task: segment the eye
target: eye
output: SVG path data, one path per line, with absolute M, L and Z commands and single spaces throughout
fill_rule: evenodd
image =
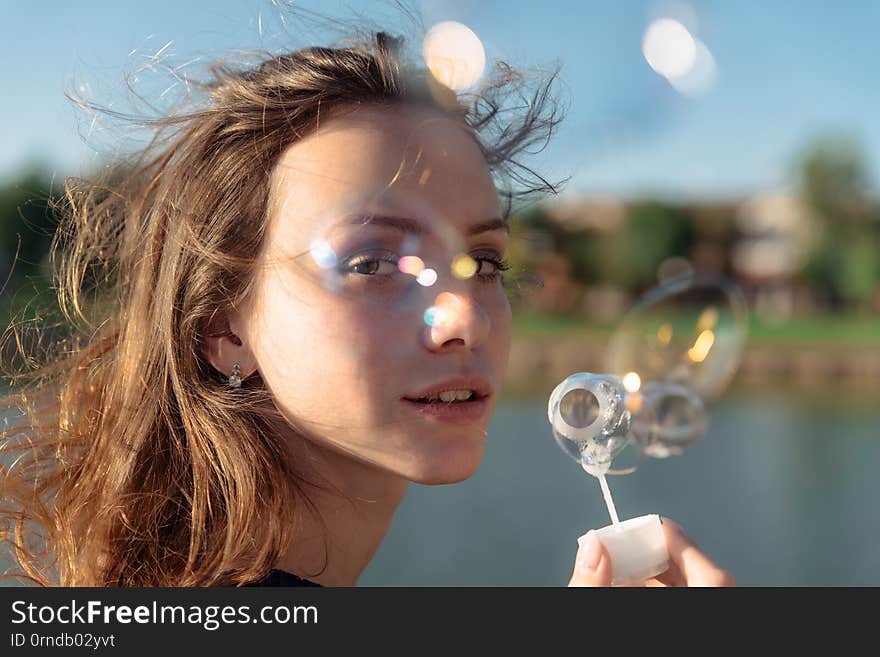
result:
M 399 272 L 398 266 L 399 257 L 391 251 L 373 251 L 355 255 L 342 262 L 339 267 L 340 273 L 348 275 L 388 277 Z M 502 273 L 510 268 L 510 264 L 496 253 L 485 253 L 471 255 L 478 264 L 478 268 L 473 277 L 484 282 L 494 282 L 502 278 Z
M 510 268 L 509 262 L 495 254 L 476 254 L 471 256 L 480 264 L 474 277 L 487 282 L 493 282 L 502 278 L 504 272 Z
M 397 272 L 398 257 L 393 253 L 385 251 L 363 253 L 353 256 L 342 263 L 340 267 L 341 272 L 347 274 L 354 274 L 366 276 L 376 276 L 374 275 L 386 276 Z

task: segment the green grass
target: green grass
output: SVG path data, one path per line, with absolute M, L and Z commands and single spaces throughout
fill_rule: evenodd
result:
M 820 345 L 863 344 L 880 345 L 880 316 L 824 315 L 814 317 L 793 319 L 779 324 L 768 323 L 755 318 L 751 318 L 748 339 L 754 343 L 808 343 Z M 580 333 L 607 335 L 613 331 L 614 324 L 596 324 L 570 316 L 522 315 L 515 314 L 513 325 L 514 335 L 521 336 L 560 335 Z
M 610 333 L 613 326 L 589 322 L 572 316 L 564 316 L 521 314 L 514 314 L 513 321 L 513 329 L 515 334 L 551 334 L 585 332 L 596 333 Z
M 834 316 L 830 315 L 796 319 L 779 325 L 770 324 L 757 320 L 751 321 L 749 338 L 759 341 L 776 342 L 854 343 L 865 344 L 880 343 L 880 316 Z

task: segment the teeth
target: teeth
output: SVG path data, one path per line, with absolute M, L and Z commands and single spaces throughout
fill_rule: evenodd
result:
M 440 392 L 436 397 L 429 398 L 430 401 L 435 401 L 439 398 L 440 401 L 446 402 L 463 401 L 469 399 L 473 393 L 469 390 L 452 390 Z

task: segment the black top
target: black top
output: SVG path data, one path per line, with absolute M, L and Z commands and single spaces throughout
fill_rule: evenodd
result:
M 321 587 L 321 585 L 283 570 L 277 569 L 273 569 L 262 579 L 242 585 L 248 587 L 284 586 L 291 587 Z

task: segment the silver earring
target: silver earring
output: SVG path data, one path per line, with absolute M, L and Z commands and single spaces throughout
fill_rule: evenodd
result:
M 228 379 L 229 386 L 235 388 L 241 388 L 240 368 L 239 364 L 235 363 L 232 369 L 232 373 Z

